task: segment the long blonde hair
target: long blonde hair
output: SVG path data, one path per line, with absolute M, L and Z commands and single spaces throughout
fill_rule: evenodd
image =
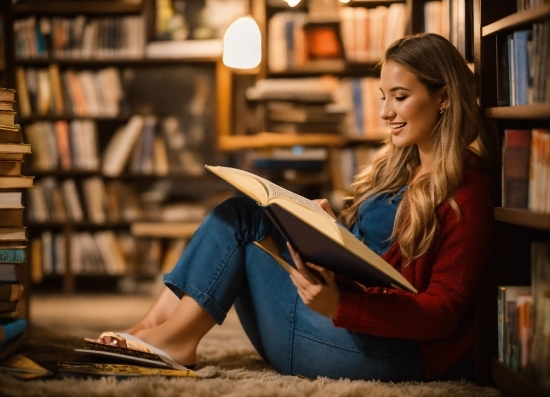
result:
M 357 174 L 352 185 L 353 195 L 348 202 L 348 206 L 340 213 L 340 219 L 350 228 L 356 221 L 359 207 L 370 196 L 385 193 L 394 194 L 405 185 L 409 185 L 397 212 L 391 239 L 398 242 L 406 265 L 426 252 L 432 244 L 438 228 L 435 209 L 447 200 L 460 218 L 460 213 L 453 196 L 462 180 L 464 166 L 472 150 L 482 158 L 489 158 L 487 151 L 488 143 L 480 108 L 477 101 L 477 83 L 476 78 L 459 52 L 447 39 L 435 34 L 420 34 L 399 39 L 388 48 L 381 64 L 390 61 L 401 64 L 417 76 L 431 94 L 446 86 L 448 97 L 448 104 L 432 133 L 433 145 L 435 149 L 434 170 L 411 182 L 420 163 L 417 146 L 396 147 L 389 138 L 372 165 Z M 477 150 L 472 149 L 474 142 Z

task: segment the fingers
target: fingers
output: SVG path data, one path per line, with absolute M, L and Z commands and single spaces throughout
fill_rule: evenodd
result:
M 312 284 L 319 284 L 320 280 L 312 274 L 302 260 L 300 256 L 297 252 L 293 250 L 292 246 L 287 242 L 287 246 L 295 264 L 298 271 L 303 277 L 307 281 Z

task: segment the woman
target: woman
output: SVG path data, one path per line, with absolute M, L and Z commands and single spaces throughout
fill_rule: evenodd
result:
M 163 350 L 180 363 L 192 366 L 196 361 L 196 348 L 201 339 L 216 323 L 221 323 L 234 303 L 245 331 L 260 354 L 279 372 L 304 376 L 399 381 L 467 377 L 470 373 L 473 342 L 473 302 L 489 254 L 493 205 L 488 175 L 483 169 L 488 159 L 486 137 L 476 96 L 476 81 L 461 55 L 446 39 L 432 33 L 401 38 L 389 47 L 381 64 L 380 87 L 383 105 L 380 116 L 391 125 L 391 137 L 372 167 L 356 176 L 353 196 L 340 218 L 356 236 L 381 255 L 407 278 L 419 293 L 382 288 L 365 289 L 314 264 L 302 262 L 253 201 L 243 197 L 235 197 L 220 204 L 207 216 L 173 270 L 164 277 L 166 288 L 144 318 L 126 332 Z M 290 276 L 252 242 L 273 236 L 282 252 L 298 268 Z M 118 334 L 104 333 L 98 338 L 101 343 L 127 344 Z M 324 209 L 334 216 L 326 200 L 319 200 Z

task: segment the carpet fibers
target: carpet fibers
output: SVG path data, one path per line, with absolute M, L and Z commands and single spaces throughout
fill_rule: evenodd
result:
M 281 376 L 260 358 L 245 335 L 233 310 L 222 326 L 217 326 L 204 338 L 199 347 L 198 378 L 180 378 L 146 377 L 127 379 L 117 379 L 113 377 L 93 378 L 70 378 L 22 381 L 0 373 L 0 395 L 8 397 L 51 396 L 61 397 L 70 396 L 114 396 L 118 397 L 161 396 L 187 396 L 202 397 L 229 396 L 233 397 L 272 396 L 352 397 L 359 396 L 382 397 L 450 396 L 457 397 L 467 396 L 502 397 L 501 393 L 495 388 L 480 386 L 469 382 L 389 383 L 365 381 L 334 380 L 323 378 L 312 380 L 291 376 Z M 39 363 L 46 364 L 62 361 L 78 361 L 80 356 L 72 350 L 82 345 L 82 337 L 96 337 L 104 328 L 89 327 L 82 323 L 64 334 L 59 333 L 59 327 L 32 326 L 27 332 L 22 353 Z

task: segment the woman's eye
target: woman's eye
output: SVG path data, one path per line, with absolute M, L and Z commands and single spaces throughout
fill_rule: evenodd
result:
M 400 97 L 396 97 L 395 99 L 400 102 L 404 101 L 407 97 L 406 96 L 402 96 Z

